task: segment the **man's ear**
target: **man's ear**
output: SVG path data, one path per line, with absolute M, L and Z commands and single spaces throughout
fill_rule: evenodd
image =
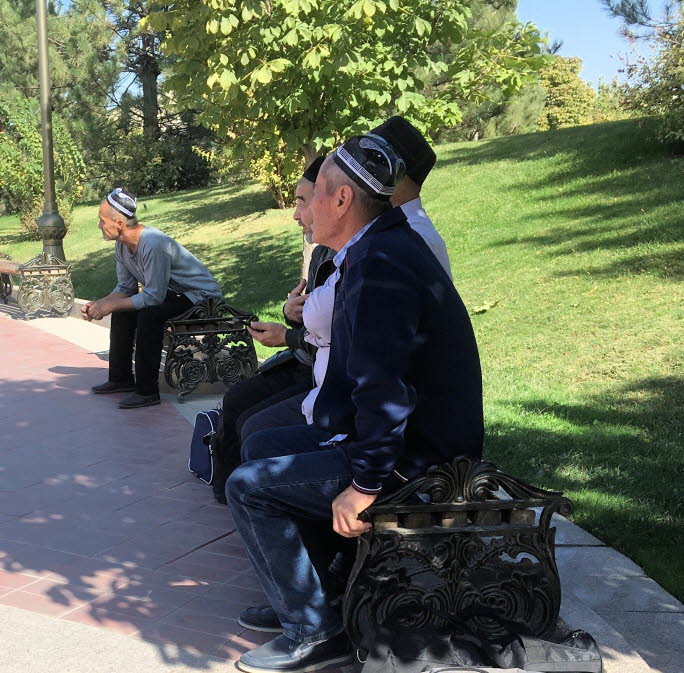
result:
M 342 185 L 338 192 L 338 208 L 341 215 L 343 215 L 347 213 L 351 206 L 354 198 L 354 193 L 352 189 L 349 185 Z

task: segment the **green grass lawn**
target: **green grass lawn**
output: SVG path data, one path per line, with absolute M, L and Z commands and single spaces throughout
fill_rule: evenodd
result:
M 483 363 L 487 430 L 486 456 L 510 472 L 542 487 L 563 490 L 576 504 L 575 521 L 634 560 L 671 592 L 684 600 L 682 497 L 684 493 L 683 440 L 684 216 L 684 158 L 675 158 L 652 140 L 649 126 L 631 121 L 473 143 L 446 145 L 438 148 L 439 164 L 423 190 L 426 207 L 448 244 L 457 288 L 471 309 L 499 301 L 493 309 L 473 317 Z M 283 299 L 299 275 L 301 239 L 290 212 L 274 211 L 270 197 L 258 188 L 233 186 L 165 196 L 146 201 L 140 219 L 173 235 L 206 262 L 236 306 L 254 311 L 266 319 L 278 319 Z M 96 206 L 78 208 L 65 248 L 73 266 L 77 297 L 95 298 L 114 286 L 112 245 L 102 241 L 96 225 Z M 0 219 L 0 250 L 22 261 L 39 251 L 40 243 L 23 241 L 15 218 Z

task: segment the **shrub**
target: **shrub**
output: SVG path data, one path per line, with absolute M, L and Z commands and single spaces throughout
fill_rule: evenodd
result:
M 37 238 L 37 219 L 42 212 L 43 186 L 42 147 L 38 121 L 39 117 L 37 102 L 22 98 L 12 92 L 0 92 L 0 196 L 7 212 L 19 213 L 23 228 L 32 236 Z M 85 178 L 85 166 L 80 152 L 60 118 L 56 115 L 53 119 L 53 132 L 56 188 L 59 211 L 68 227 L 74 202 L 80 196 Z

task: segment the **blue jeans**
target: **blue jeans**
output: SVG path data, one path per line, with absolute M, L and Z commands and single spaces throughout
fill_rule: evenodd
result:
M 336 552 L 350 542 L 333 532 L 331 504 L 335 497 L 349 486 L 352 480 L 351 466 L 343 450 L 335 446 L 321 447 L 320 442 L 330 439 L 331 434 L 312 426 L 300 425 L 261 431 L 250 436 L 242 447 L 243 464 L 234 471 L 227 482 L 226 493 L 236 525 L 265 593 L 282 624 L 284 634 L 298 642 L 315 643 L 332 637 L 343 630 L 341 615 L 332 603 L 337 597 L 327 570 Z

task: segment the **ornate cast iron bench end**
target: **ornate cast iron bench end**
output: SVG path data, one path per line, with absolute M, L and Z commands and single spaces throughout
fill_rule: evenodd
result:
M 164 370 L 165 379 L 169 386 L 178 391 L 178 399 L 180 403 L 203 382 L 213 383 L 222 380 L 227 386 L 253 376 L 258 365 L 253 341 L 245 327 L 249 322 L 257 320 L 256 316 L 231 307 L 222 300 L 213 298 L 199 302 L 185 313 L 167 321 L 167 352 Z
M 362 649 L 363 633 L 373 633 L 377 626 L 400 630 L 424 629 L 438 633 L 448 632 L 457 623 L 469 620 L 483 638 L 494 640 L 505 636 L 505 629 L 517 624 L 524 633 L 541 637 L 554 629 L 558 620 L 561 600 L 561 584 L 555 560 L 555 528 L 549 527 L 553 513 L 570 514 L 572 503 L 560 493 L 538 489 L 498 470 L 493 463 L 468 457 L 457 457 L 452 463 L 433 468 L 424 476 L 410 482 L 389 496 L 379 499 L 366 513 L 374 528 L 360 539 L 355 565 L 345 595 L 343 611 L 346 629 L 356 646 Z

